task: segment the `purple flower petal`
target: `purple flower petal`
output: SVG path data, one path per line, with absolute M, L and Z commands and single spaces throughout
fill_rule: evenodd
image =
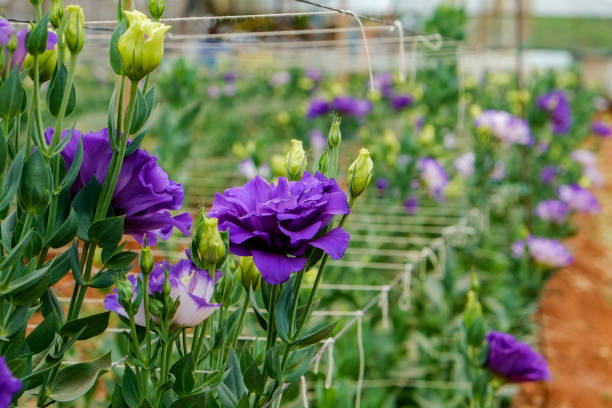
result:
M 309 243 L 309 245 L 320 249 L 327 253 L 332 259 L 337 260 L 342 258 L 349 244 L 350 239 L 350 235 L 340 227 L 336 227 L 323 236 Z
M 279 284 L 287 281 L 292 273 L 301 270 L 305 266 L 307 259 L 299 257 L 292 257 L 256 250 L 252 250 L 253 261 L 260 272 L 264 280 L 271 284 Z

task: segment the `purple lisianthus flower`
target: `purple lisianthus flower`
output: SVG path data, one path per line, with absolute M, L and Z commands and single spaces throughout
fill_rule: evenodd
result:
M 272 86 L 276 87 L 285 85 L 289 83 L 291 79 L 291 74 L 287 71 L 279 71 L 270 77 L 269 81 Z
M 475 160 L 475 156 L 473 152 L 468 152 L 463 154 L 456 158 L 454 162 L 454 166 L 458 173 L 462 176 L 467 178 L 471 176 L 474 172 Z
M 228 82 L 230 83 L 226 83 L 223 89 L 223 92 L 225 96 L 230 97 L 235 95 L 237 91 L 236 84 L 232 82 Z
M 529 145 L 533 145 L 533 138 L 528 123 L 524 120 L 516 117 L 505 111 L 485 110 L 475 121 L 476 128 L 487 128 L 498 138 L 504 142 L 510 144 Z
M 571 159 L 582 166 L 584 168 L 592 166 L 597 166 L 598 160 L 597 156 L 593 152 L 589 150 L 583 149 L 577 149 L 572 151 L 570 155 Z
M 217 99 L 219 98 L 221 94 L 221 90 L 219 86 L 215 84 L 211 84 L 207 89 L 207 95 L 212 99 Z
M 511 247 L 512 257 L 515 259 L 519 259 L 524 255 L 525 251 L 525 241 L 523 240 L 518 240 L 513 243 Z
M 560 200 L 568 204 L 572 210 L 585 213 L 596 213 L 600 211 L 600 204 L 594 194 L 577 184 L 572 184 L 570 185 L 564 185 L 559 187 L 557 191 Z
M 557 240 L 545 238 L 540 238 L 531 236 L 527 238 L 527 246 L 530 256 L 539 264 L 548 268 L 557 268 L 567 266 L 573 263 L 573 257 L 566 247 L 562 243 Z
M 14 33 L 15 31 L 11 24 L 6 19 L 2 18 L 0 18 L 0 45 L 5 46 L 7 45 L 10 39 Z
M 440 202 L 444 200 L 444 192 L 448 184 L 449 180 L 448 174 L 446 172 L 439 162 L 433 158 L 429 157 L 425 157 L 418 160 L 417 167 L 420 171 L 420 178 L 432 197 L 436 200 Z
M 358 99 L 351 96 L 339 96 L 334 99 L 331 104 L 331 109 L 346 115 L 351 116 L 358 117 L 362 117 L 368 114 L 372 108 L 370 100 L 364 99 Z
M 20 380 L 14 377 L 12 373 L 8 367 L 4 356 L 0 356 L 0 408 L 8 408 L 12 401 L 14 394 L 18 392 L 22 389 L 22 384 Z
M 20 69 L 27 54 L 26 45 L 26 39 L 29 31 L 28 27 L 17 32 L 17 48 L 11 58 L 11 63 L 10 68 L 12 69 L 17 65 Z M 5 47 L 15 33 L 15 31 L 11 24 L 5 18 L 0 18 L 0 46 L 4 48 L 5 62 L 8 57 L 8 52 Z M 46 50 L 53 50 L 57 43 L 57 35 L 50 30 L 47 37 L 47 43 Z
M 384 195 L 384 194 L 387 189 L 389 185 L 389 181 L 385 178 L 380 178 L 376 180 L 376 186 L 380 196 Z
M 182 260 L 172 265 L 167 261 L 156 263 L 150 276 L 149 294 L 161 293 L 165 279 L 164 269 L 169 271 L 169 282 L 171 287 L 170 296 L 175 300 L 179 300 L 180 304 L 171 321 L 172 326 L 183 327 L 195 327 L 215 312 L 222 305 L 210 303 L 214 290 L 215 281 L 208 272 L 197 268 L 191 260 Z M 118 297 L 116 293 L 109 294 L 105 299 L 104 304 L 107 309 L 127 318 L 128 316 L 123 307 L 119 304 Z M 145 326 L 145 319 L 144 308 L 142 302 L 134 317 L 136 325 Z M 139 281 L 135 275 L 129 275 L 128 278 L 134 289 L 134 300 L 137 296 Z
M 545 381 L 551 378 L 546 360 L 539 354 L 532 349 L 528 344 L 517 341 L 512 335 L 502 332 L 492 331 L 487 334 L 486 339 L 489 347 L 486 365 L 492 372 L 510 382 L 518 383 L 523 382 Z
M 414 125 L 415 130 L 418 134 L 423 128 L 425 123 L 425 119 L 422 115 L 415 120 Z
M 184 191 L 182 185 L 170 180 L 167 174 L 157 163 L 157 158 L 139 148 L 129 156 L 125 157 L 111 201 L 111 205 L 116 215 L 125 215 L 124 233 L 132 236 L 141 243 L 145 235 L 151 246 L 157 242 L 158 237 L 164 240 L 169 239 L 174 226 L 188 236 L 191 223 L 191 218 L 188 212 L 173 216 L 169 211 L 181 209 L 184 197 Z M 83 162 L 78 175 L 71 188 L 71 194 L 76 195 L 94 176 L 101 185 L 106 177 L 112 154 L 112 148 L 109 142 L 108 128 L 84 134 L 75 129 L 67 145 L 61 154 L 68 168 L 72 163 L 77 151 L 79 140 L 83 140 Z M 51 141 L 54 130 L 50 128 L 45 131 L 46 142 Z M 62 138 L 68 136 L 71 131 L 63 131 Z
M 536 101 L 537 106 L 542 110 L 548 112 L 553 133 L 558 134 L 567 132 L 570 128 L 572 123 L 571 110 L 566 93 L 564 91 L 557 89 L 539 96 Z
M 375 89 L 381 92 L 384 97 L 390 97 L 393 92 L 392 86 L 393 82 L 393 76 L 389 73 L 386 72 L 382 73 L 378 73 L 374 75 L 373 80 L 373 85 Z
M 309 106 L 307 112 L 307 118 L 312 119 L 319 116 L 328 114 L 331 108 L 329 103 L 324 100 L 319 98 L 315 98 L 309 102 Z
M 544 221 L 548 222 L 552 222 L 556 224 L 561 224 L 565 222 L 570 212 L 570 208 L 568 204 L 562 201 L 558 200 L 546 200 L 539 202 L 535 209 L 535 213 L 537 217 Z
M 406 212 L 410 215 L 415 215 L 417 211 L 419 206 L 419 202 L 418 197 L 413 195 L 414 196 L 410 196 L 405 200 L 404 205 Z
M 223 80 L 226 82 L 233 82 L 237 79 L 237 75 L 235 71 L 228 71 L 223 74 Z
M 592 123 L 591 128 L 591 132 L 594 134 L 599 136 L 603 138 L 606 138 L 612 135 L 612 129 L 610 125 L 602 121 L 596 121 Z
M 230 252 L 240 256 L 253 256 L 253 260 L 265 281 L 271 284 L 279 284 L 287 281 L 292 273 L 301 270 L 306 264 L 308 252 L 311 248 L 321 249 L 334 259 L 341 259 L 348 246 L 350 236 L 340 226 L 326 232 L 326 228 L 335 215 L 350 213 L 346 195 L 340 188 L 334 179 L 328 179 L 319 172 L 313 176 L 306 172 L 301 181 L 289 181 L 281 176 L 276 185 L 258 177 L 251 180 L 243 186 L 228 189 L 222 194 L 217 193 L 208 216 L 218 218 L 220 229 L 229 229 L 230 243 Z
M 403 109 L 412 105 L 413 101 L 413 99 L 411 95 L 407 94 L 398 94 L 390 97 L 389 103 L 392 108 L 397 111 L 399 111 Z
M 323 77 L 322 71 L 319 68 L 315 67 L 307 67 L 305 71 L 305 75 L 314 82 L 317 83 L 321 81 Z
M 552 165 L 548 165 L 548 166 L 543 167 L 541 171 L 540 172 L 540 177 L 541 181 L 545 184 L 552 184 L 556 181 L 557 170 L 556 166 Z

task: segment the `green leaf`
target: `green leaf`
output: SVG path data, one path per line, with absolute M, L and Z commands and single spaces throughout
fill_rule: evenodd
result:
M 290 320 L 291 310 L 294 298 L 293 291 L 293 286 L 291 283 L 286 285 L 285 286 L 278 301 L 274 312 L 276 327 L 279 336 L 284 342 L 289 342 Z
M 2 295 L 11 297 L 11 302 L 17 305 L 26 305 L 31 303 L 43 294 L 47 287 L 49 280 L 48 268 L 46 267 L 28 273 L 10 282 L 7 288 L 0 293 Z
M 224 381 L 224 382 L 236 397 L 239 399 L 248 391 L 245 385 L 242 374 L 240 363 L 233 349 L 232 351 L 231 349 L 226 368 L 230 372 Z
M 68 321 L 61 327 L 60 332 L 61 336 L 71 337 L 75 336 L 82 331 L 82 333 L 78 336 L 78 340 L 86 340 L 99 335 L 103 333 L 108 326 L 110 311 L 100 313 L 91 315 L 77 319 Z
M 112 69 L 117 75 L 121 75 L 123 72 L 123 68 L 120 55 L 118 49 L 118 42 L 120 37 L 127 31 L 127 27 L 124 20 L 122 20 L 113 33 L 110 40 L 109 53 L 110 64 Z
M 31 352 L 35 354 L 42 352 L 49 347 L 55 338 L 55 333 L 58 326 L 58 319 L 55 314 L 51 314 L 41 323 L 27 336 L 26 341 Z
M 197 394 L 177 399 L 177 400 L 173 402 L 170 408 L 206 408 L 206 398 L 207 392 L 202 392 Z
M 104 266 L 108 269 L 113 270 L 123 270 L 129 267 L 136 259 L 138 255 L 136 252 L 130 251 L 124 251 L 116 254 L 110 257 L 106 262 Z
M 134 113 L 130 129 L 130 134 L 136 133 L 144 124 L 148 118 L 147 115 L 147 103 L 139 88 L 137 92 L 136 104 Z
M 21 150 L 15 157 L 4 178 L 2 184 L 2 188 L 0 196 L 0 211 L 4 211 L 8 206 L 15 195 L 20 184 L 24 162 L 24 150 Z
M 267 331 L 268 322 L 261 312 L 260 312 L 258 308 L 257 303 L 254 292 L 252 288 L 253 287 L 249 287 L 249 295 L 252 307 L 253 310 L 260 325 L 264 331 Z
M 338 322 L 336 321 L 329 324 L 319 328 L 314 329 L 312 332 L 305 335 L 294 341 L 291 345 L 298 347 L 303 347 L 318 343 L 322 340 L 328 338 L 335 328 Z
M 45 244 L 45 246 L 49 246 L 53 248 L 58 248 L 62 247 L 72 241 L 76 235 L 78 228 L 78 221 L 75 210 L 71 208 L 68 216 L 59 228 L 54 231 L 52 235 Z
M 192 353 L 188 353 L 175 362 L 170 371 L 175 377 L 175 381 L 173 385 L 173 390 L 180 396 L 188 395 L 193 389 L 195 384 L 194 369 L 194 361 Z
M 33 55 L 39 55 L 45 52 L 47 46 L 48 30 L 48 26 L 50 18 L 49 13 L 46 13 L 35 25 L 29 32 L 26 38 L 26 48 L 28 52 Z
M 77 236 L 84 241 L 89 241 L 89 231 L 94 215 L 100 193 L 101 187 L 96 178 L 92 177 L 85 187 L 78 192 L 74 199 L 72 204 L 78 219 L 78 225 Z
M 314 348 L 313 346 L 305 348 L 292 353 L 289 356 L 283 379 L 284 382 L 294 382 L 296 381 L 307 372 L 311 362 L 314 355 Z
M 5 271 L 20 261 L 23 253 L 26 249 L 33 235 L 33 230 L 29 230 L 26 234 L 19 242 L 15 247 L 11 249 L 7 256 L 3 258 L 0 262 L 0 271 Z
M 150 124 L 149 124 L 127 145 L 126 150 L 125 156 L 127 157 L 128 156 L 135 152 L 140 146 L 150 127 Z
M 120 274 L 120 272 L 115 270 L 107 270 L 95 274 L 89 282 L 85 282 L 87 286 L 99 289 L 103 289 L 108 288 L 113 285 L 115 281 Z
M 74 158 L 69 169 L 60 183 L 56 190 L 56 194 L 58 194 L 70 187 L 71 187 L 79 173 L 82 164 L 83 158 L 83 149 L 82 138 L 79 138 L 79 141 L 75 157 Z M 72 138 L 72 133 L 66 136 L 66 138 Z
M 7 329 L 6 336 L 10 338 L 26 328 L 27 323 L 37 308 L 31 308 L 27 305 L 23 306 L 17 307 L 10 317 L 9 320 Z
M 121 386 L 124 400 L 127 405 L 131 408 L 139 408 L 143 398 L 139 389 L 138 382 L 136 375 L 130 367 L 126 365 L 124 372 Z
M 50 112 L 53 116 L 57 117 L 59 113 L 64 92 L 68 78 L 68 72 L 63 63 L 57 63 L 49 83 L 46 98 L 46 102 Z M 74 110 L 76 106 L 76 90 L 73 82 L 71 89 L 69 98 L 65 114 L 65 116 L 69 116 Z
M 90 362 L 80 363 L 65 367 L 58 372 L 56 379 L 51 389 L 50 399 L 60 402 L 66 402 L 76 400 L 84 395 L 94 386 L 96 381 L 99 376 L 111 368 L 111 352 L 109 351 L 99 358 Z
M 25 211 L 35 216 L 43 213 L 47 208 L 50 202 L 53 188 L 53 176 L 49 167 L 40 150 L 36 150 L 27 160 L 24 166 L 19 188 L 18 193 L 19 200 Z
M 233 393 L 229 387 L 224 383 L 220 383 L 216 388 L 217 394 L 224 408 L 236 408 L 238 405 L 238 399 Z
M 11 247 L 12 238 L 14 233 L 17 222 L 17 212 L 18 211 L 14 210 L 1 222 L 0 227 L 0 231 L 2 239 L 2 245 L 5 251 L 10 251 Z
M 258 395 L 263 395 L 264 391 L 265 379 L 255 362 L 252 362 L 247 369 L 244 374 L 244 380 L 245 384 L 249 391 L 254 393 Z
M 116 383 L 115 382 L 113 389 L 110 408 L 123 408 L 127 407 L 126 403 L 124 401 L 122 393 L 122 389 L 120 385 Z
M 123 230 L 125 215 L 123 215 L 101 219 L 92 224 L 89 230 L 89 236 L 92 242 L 99 244 L 103 248 L 114 248 L 120 242 L 123 235 Z
M 85 286 L 85 282 L 83 281 L 78 252 L 78 242 L 74 241 L 70 251 L 70 264 L 73 276 L 77 284 L 81 286 Z
M 264 366 L 265 364 L 265 371 L 269 376 L 277 381 L 282 382 L 282 370 L 281 365 L 282 355 L 285 349 L 286 345 L 281 343 L 282 344 L 278 344 L 266 352 Z
M 27 99 L 27 95 L 22 83 L 19 73 L 19 69 L 17 66 L 11 70 L 8 76 L 0 88 L 0 117 L 6 119 L 13 117 L 24 111 Z

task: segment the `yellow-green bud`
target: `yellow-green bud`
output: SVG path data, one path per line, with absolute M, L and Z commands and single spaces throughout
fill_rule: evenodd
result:
M 252 257 L 248 256 L 246 257 L 240 257 L 238 265 L 237 275 L 238 279 L 242 284 L 247 291 L 252 287 L 254 292 L 259 289 L 261 281 L 261 275 L 259 271 L 255 265 Z
M 467 298 L 466 307 L 463 314 L 465 324 L 468 328 L 473 324 L 476 319 L 482 317 L 482 309 L 474 291 L 470 290 L 467 294 Z
M 149 0 L 148 2 L 148 6 L 149 12 L 152 18 L 156 21 L 160 19 L 162 17 L 165 10 L 166 5 L 166 1 L 164 0 Z
M 65 13 L 64 4 L 62 0 L 53 0 L 50 13 L 50 19 L 52 26 L 57 30 L 60 26 L 62 21 L 65 17 Z
M 118 299 L 119 304 L 128 312 L 131 308 L 132 304 L 132 300 L 134 293 L 134 289 L 130 281 L 126 279 L 122 279 L 116 283 L 116 287 Z
M 118 48 L 125 74 L 132 80 L 138 81 L 148 74 L 155 70 L 160 63 L 163 57 L 164 37 L 170 27 L 161 23 L 151 21 L 143 14 L 135 10 L 124 12 L 129 24 L 128 30 L 121 36 L 118 42 Z
M 371 180 L 373 169 L 373 162 L 370 156 L 369 150 L 361 147 L 358 158 L 349 166 L 348 173 L 349 190 L 352 197 L 355 198 L 361 194 L 369 184 Z
M 327 140 L 329 148 L 331 149 L 339 146 L 341 141 L 341 135 L 340 128 L 341 120 L 339 116 L 333 114 L 332 119 L 332 124 L 329 131 Z
M 292 139 L 290 149 L 286 156 L 286 161 L 288 178 L 293 181 L 301 179 L 304 172 L 307 164 L 307 160 L 305 152 L 303 148 L 302 141 Z
M 198 249 L 200 260 L 207 265 L 220 265 L 225 255 L 225 245 L 218 229 L 218 219 L 214 218 L 204 218 L 203 225 L 198 225 L 198 229 L 201 229 L 199 238 Z
M 152 271 L 154 267 L 154 258 L 150 248 L 147 244 L 141 251 L 140 258 L 139 266 L 140 266 L 141 273 L 145 275 L 149 275 Z
M 67 5 L 68 21 L 64 32 L 67 46 L 71 53 L 75 55 L 79 53 L 82 49 L 85 41 L 84 22 L 85 18 L 82 8 L 77 5 Z
M 39 55 L 39 78 L 41 83 L 48 81 L 51 77 L 56 66 L 58 58 L 56 50 L 46 50 L 45 52 Z M 24 69 L 29 71 L 30 78 L 34 78 L 33 66 L 34 64 L 34 58 L 31 54 L 27 54 L 24 60 L 23 65 Z
M 18 46 L 18 41 L 16 35 L 12 35 L 6 47 L 8 52 L 11 53 L 15 52 Z

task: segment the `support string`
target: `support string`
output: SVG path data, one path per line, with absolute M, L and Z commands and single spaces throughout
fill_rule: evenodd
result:
M 394 23 L 398 30 L 399 40 L 399 51 L 398 55 L 399 61 L 399 78 L 401 82 L 405 82 L 406 76 L 406 72 L 405 49 L 405 42 L 404 31 L 402 22 L 398 18 Z
M 359 15 L 351 10 L 342 10 L 343 14 L 346 14 L 354 16 L 358 23 L 360 27 L 363 40 L 364 44 L 364 47 L 367 59 L 369 76 L 370 84 L 370 89 L 373 93 L 375 90 L 373 75 L 372 61 L 370 55 L 369 48 L 364 26 Z

